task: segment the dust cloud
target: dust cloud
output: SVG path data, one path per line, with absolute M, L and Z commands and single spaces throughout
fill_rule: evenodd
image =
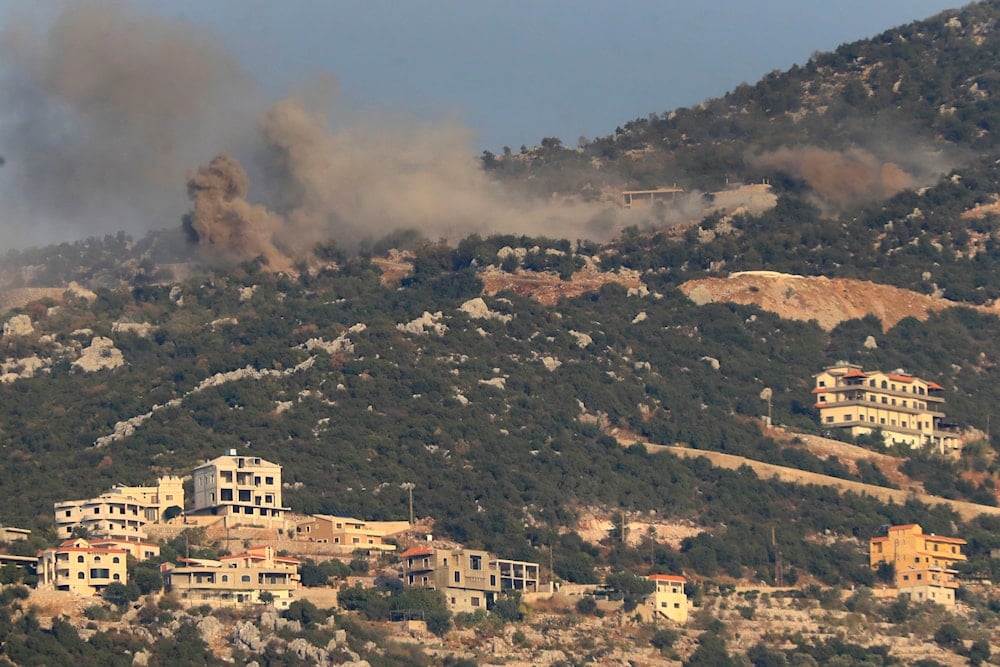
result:
M 905 164 L 906 160 L 893 161 L 879 157 L 869 150 L 857 147 L 843 152 L 814 147 L 783 148 L 753 156 L 748 160 L 755 167 L 785 172 L 804 181 L 818 197 L 820 205 L 826 210 L 840 211 L 872 201 L 888 198 L 906 189 L 931 182 L 942 172 L 928 167 L 938 161 L 922 156 L 919 163 Z
M 415 124 L 394 119 L 356 122 L 330 116 L 338 108 L 328 81 L 275 104 L 266 104 L 248 76 L 211 35 L 189 24 L 143 15 L 132 5 L 103 2 L 69 3 L 48 22 L 30 13 L 12 19 L 0 35 L 0 144 L 7 162 L 0 174 L 0 189 L 7 203 L 0 217 L 0 241 L 10 245 L 71 240 L 123 230 L 133 233 L 184 225 L 207 260 L 225 263 L 263 255 L 271 266 L 283 266 L 307 253 L 319 241 L 332 239 L 344 248 L 401 229 L 415 229 L 428 238 L 460 238 L 473 231 L 539 234 L 572 238 L 609 238 L 618 227 L 603 205 L 528 198 L 507 190 L 487 177 L 475 152 L 473 133 L 455 122 Z

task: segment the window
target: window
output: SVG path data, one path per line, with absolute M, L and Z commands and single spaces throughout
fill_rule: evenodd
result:
M 887 404 L 888 402 L 887 398 L 884 396 L 882 396 L 881 399 L 881 403 L 883 404 Z
M 120 558 L 116 556 L 117 557 L 113 557 L 113 563 L 117 564 L 120 563 Z
M 250 502 L 251 498 L 251 494 L 250 490 L 246 489 L 240 489 L 238 495 L 240 502 Z
M 834 417 L 832 416 L 827 416 L 826 419 L 827 422 L 830 423 L 834 422 Z
M 825 381 L 822 381 L 822 380 L 818 382 L 818 386 L 821 387 L 825 387 L 826 385 Z
M 482 557 L 477 555 L 472 555 L 469 557 L 470 565 L 470 569 L 477 571 L 482 570 Z
M 472 607 L 479 607 L 480 605 L 480 598 L 477 596 L 472 596 L 470 600 L 470 603 Z
M 846 421 L 852 421 L 852 415 L 850 414 L 845 414 L 843 420 Z
M 250 575 L 242 575 L 241 578 L 241 582 L 246 583 L 250 583 L 251 579 Z
M 270 476 L 266 476 L 265 479 L 265 484 L 269 485 L 273 485 L 274 483 L 274 478 Z
M 113 580 L 118 581 L 120 581 L 120 574 L 116 573 L 113 576 Z
M 83 555 L 79 555 L 77 558 L 77 562 L 79 563 L 83 563 L 85 560 L 84 556 Z
M 220 493 L 221 500 L 225 502 L 231 502 L 233 499 L 233 490 L 228 488 L 223 488 Z
M 77 578 L 81 580 L 85 579 L 85 573 L 81 571 L 82 572 L 78 572 L 77 577 Z
M 457 583 L 461 583 L 461 575 L 460 571 L 455 571 L 454 574 L 454 582 Z
M 824 395 L 820 395 L 819 398 L 819 402 L 826 402 L 826 396 Z

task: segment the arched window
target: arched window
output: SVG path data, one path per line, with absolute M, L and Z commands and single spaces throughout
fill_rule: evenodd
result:
M 85 562 L 85 559 L 83 555 L 79 555 L 77 559 L 78 564 L 79 563 L 81 563 Z
M 120 558 L 116 556 L 116 557 L 113 558 L 113 563 L 117 564 L 120 563 Z
M 78 572 L 77 577 L 79 579 L 85 579 L 85 573 L 81 571 L 82 572 Z
M 250 575 L 242 575 L 241 580 L 241 581 L 245 583 L 250 583 L 251 579 Z
M 119 581 L 120 579 L 120 574 L 116 573 L 112 576 L 115 581 Z

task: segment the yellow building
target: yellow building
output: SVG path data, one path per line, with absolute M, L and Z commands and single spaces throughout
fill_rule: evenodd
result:
M 406 585 L 435 589 L 443 592 L 452 612 L 470 612 L 489 609 L 499 593 L 507 591 L 518 591 L 524 593 L 538 592 L 539 568 L 537 563 L 524 562 L 498 558 L 485 551 L 459 548 L 439 548 L 419 546 L 410 549 L 401 554 L 404 581 Z
M 122 549 L 95 547 L 82 538 L 72 540 L 68 540 L 56 547 L 45 550 L 39 554 L 37 570 L 40 587 L 72 592 L 83 595 L 96 595 L 113 582 L 127 583 L 127 552 Z
M 894 567 L 894 586 L 904 595 L 915 601 L 930 601 L 947 606 L 953 605 L 958 584 L 955 577 L 956 572 L 953 568 L 955 564 L 967 560 L 961 549 L 967 542 L 960 538 L 924 534 L 920 525 L 916 524 L 889 527 L 885 536 L 870 539 L 870 566 L 877 570 L 882 563 L 891 563 Z
M 194 469 L 192 473 L 193 497 L 189 513 L 224 517 L 226 527 L 245 526 L 271 528 L 285 528 L 284 514 L 290 509 L 282 506 L 281 466 L 258 457 L 237 455 L 235 448 L 222 455 Z
M 355 518 L 324 515 L 314 515 L 296 524 L 296 539 L 339 545 L 346 551 L 361 549 L 381 551 L 393 551 L 396 547 L 392 544 L 385 544 L 383 539 L 389 531 L 396 532 L 409 528 L 409 522 L 366 522 Z
M 827 368 L 815 376 L 815 407 L 819 410 L 822 426 L 828 428 L 847 429 L 853 437 L 881 430 L 886 446 L 900 444 L 912 448 L 933 447 L 942 453 L 958 449 L 957 429 L 944 424 L 942 386 L 905 373 L 900 370 L 889 373 L 878 371 L 864 371 L 857 365 L 842 363 Z
M 221 557 L 217 560 L 186 558 L 179 559 L 177 564 L 165 563 L 160 567 L 166 589 L 176 593 L 184 604 L 191 605 L 209 604 L 215 606 L 233 606 L 263 602 L 261 594 L 269 593 L 275 607 L 286 609 L 300 586 L 300 577 L 298 571 L 299 559 L 277 556 L 271 546 L 250 547 L 245 553 Z
M 184 508 L 184 494 L 182 477 L 166 476 L 159 479 L 155 486 L 126 486 L 118 485 L 98 497 L 84 500 L 65 501 L 54 503 L 54 511 L 57 534 L 61 537 L 69 538 L 77 528 L 84 530 L 88 536 L 124 540 L 143 540 L 147 538 L 146 525 L 164 520 L 164 513 L 172 507 L 179 514 Z
M 647 606 L 651 608 L 653 618 L 663 618 L 680 623 L 686 623 L 688 616 L 689 602 L 685 592 L 686 579 L 682 576 L 662 574 L 647 575 L 647 579 L 655 583 L 656 588 L 647 600 Z
M 160 545 L 155 543 L 137 541 L 110 539 L 99 539 L 97 540 L 90 540 L 90 546 L 97 548 L 107 548 L 124 550 L 129 556 L 137 561 L 143 561 L 159 557 L 160 553 Z

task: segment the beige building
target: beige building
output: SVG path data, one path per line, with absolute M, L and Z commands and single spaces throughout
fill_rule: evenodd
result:
M 127 573 L 126 566 L 128 553 L 122 549 L 95 547 L 82 538 L 65 541 L 57 547 L 47 549 L 39 554 L 37 572 L 39 579 L 39 587 L 72 592 L 83 595 L 96 595 L 113 582 L 127 583 Z
M 355 518 L 324 515 L 314 515 L 296 524 L 296 539 L 342 546 L 347 552 L 359 549 L 382 551 L 395 551 L 395 545 L 384 543 L 383 538 L 387 535 L 408 528 L 409 522 L 366 522 Z
M 120 549 L 125 551 L 132 558 L 139 562 L 159 557 L 160 553 L 160 545 L 155 543 L 125 540 L 107 539 L 89 540 L 91 547 L 100 548 Z
M 221 557 L 217 560 L 184 558 L 178 559 L 178 564 L 166 563 L 160 567 L 166 589 L 177 594 L 184 604 L 195 606 L 202 604 L 217 606 L 233 606 L 264 602 L 260 596 L 267 592 L 272 598 L 274 606 L 284 609 L 288 607 L 300 585 L 300 577 L 298 571 L 299 559 L 275 555 L 273 547 L 267 546 L 250 547 L 245 553 Z
M 235 449 L 231 449 L 223 456 L 218 457 L 194 469 L 192 473 L 193 497 L 189 513 L 224 517 L 226 527 L 242 525 L 252 527 L 285 528 L 285 513 L 290 509 L 282 505 L 281 466 L 258 457 L 238 455 Z
M 902 595 L 908 596 L 913 601 L 930 601 L 946 606 L 955 605 L 955 591 L 958 587 L 954 565 L 967 559 L 961 548 L 968 542 L 960 538 L 924 534 L 919 524 L 909 524 L 889 527 L 885 536 L 870 539 L 870 565 L 874 571 L 884 563 L 892 563 L 894 570 L 894 585 Z
M 688 617 L 689 601 L 685 592 L 686 579 L 681 575 L 654 574 L 646 576 L 657 587 L 647 600 L 647 607 L 654 619 L 667 619 L 680 623 L 685 623 Z
M 960 448 L 956 428 L 944 424 L 942 386 L 905 373 L 900 370 L 889 373 L 878 371 L 863 371 L 860 366 L 841 362 L 816 375 L 813 391 L 823 427 L 848 430 L 853 437 L 881 430 L 886 446 L 898 444 L 912 448 L 933 447 L 942 453 Z
M 491 607 L 498 594 L 508 591 L 518 591 L 524 593 L 538 592 L 539 578 L 539 565 L 535 563 L 500 559 L 485 551 L 456 548 L 437 548 L 420 546 L 412 548 L 401 554 L 404 583 L 408 585 L 435 589 L 443 592 L 453 612 L 470 612 Z
M 623 208 L 638 208 L 652 205 L 658 202 L 670 201 L 674 201 L 677 195 L 685 193 L 683 188 L 673 187 L 662 188 L 643 190 L 630 190 L 621 192 L 622 202 Z
M 0 525 L 0 542 L 4 543 L 8 543 L 16 541 L 26 540 L 31 535 L 31 530 L 7 526 Z
M 82 529 L 91 537 L 141 541 L 147 538 L 145 525 L 163 521 L 165 512 L 172 507 L 179 514 L 184 508 L 184 494 L 182 477 L 166 476 L 159 479 L 155 486 L 117 486 L 96 498 L 54 503 L 55 522 L 58 535 L 65 538 L 72 536 L 75 529 Z

